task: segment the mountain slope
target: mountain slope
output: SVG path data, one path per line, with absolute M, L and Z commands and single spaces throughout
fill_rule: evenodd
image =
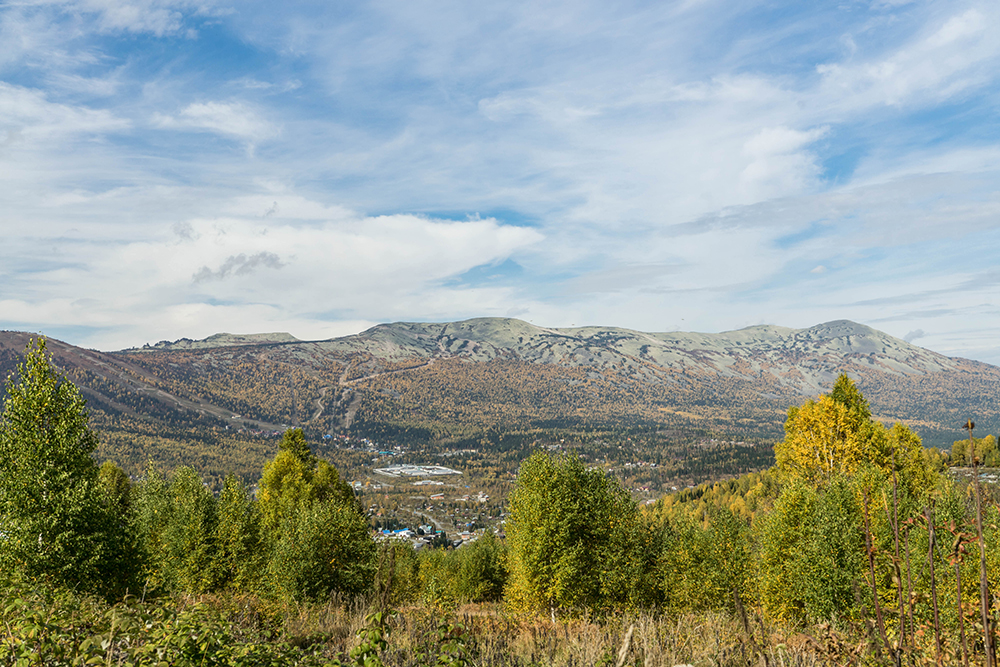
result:
M 480 362 L 513 356 L 528 362 L 595 368 L 642 366 L 667 371 L 691 371 L 723 377 L 751 379 L 765 373 L 784 386 L 794 387 L 803 393 L 813 393 L 829 385 L 845 364 L 873 367 L 894 375 L 919 375 L 956 370 L 960 362 L 916 346 L 860 324 L 842 320 L 800 330 L 774 326 L 759 326 L 716 334 L 680 333 L 647 333 L 611 327 L 586 327 L 570 329 L 541 328 L 518 320 L 494 318 L 483 318 L 445 324 L 400 323 L 379 325 L 360 334 L 315 344 L 327 351 L 346 354 L 366 352 L 381 360 L 394 361 L 415 357 L 438 358 L 458 357 Z
M 802 329 L 763 325 L 718 334 L 648 333 L 613 327 L 547 328 L 514 319 L 480 318 L 461 322 L 381 324 L 357 335 L 322 341 L 299 341 L 286 334 L 217 335 L 201 341 L 186 340 L 112 353 L 95 352 L 50 340 L 56 362 L 83 390 L 102 430 L 117 433 L 121 448 L 135 432 L 148 439 L 168 431 L 208 443 L 220 433 L 276 431 L 298 424 L 314 437 L 339 432 L 447 447 L 467 447 L 482 442 L 499 443 L 507 433 L 531 439 L 543 434 L 645 433 L 660 439 L 679 438 L 682 433 L 710 433 L 733 440 L 781 438 L 786 408 L 828 389 L 842 371 L 856 380 L 880 420 L 909 422 L 929 444 L 946 446 L 961 435 L 961 424 L 971 416 L 980 426 L 979 435 L 1000 430 L 1000 369 L 987 364 L 939 355 L 858 323 L 840 320 Z M 0 371 L 10 371 L 30 335 L 4 331 L 0 335 Z M 169 455 L 180 461 L 201 460 L 216 449 L 184 445 Z M 149 452 L 135 444 L 129 460 L 139 460 Z
M 124 351 L 113 356 L 135 363 L 159 377 L 172 379 L 179 394 L 192 383 L 207 395 L 222 398 L 222 383 L 260 384 L 264 368 L 271 369 L 270 381 L 287 387 L 280 402 L 264 405 L 259 392 L 248 391 L 253 399 L 230 397 L 222 402 L 234 412 L 270 422 L 299 423 L 325 432 L 347 427 L 379 433 L 420 432 L 424 437 L 447 439 L 476 429 L 585 428 L 701 428 L 742 437 L 780 437 L 785 408 L 828 389 L 841 371 L 857 379 L 880 419 L 909 421 L 933 444 L 949 444 L 969 414 L 994 431 L 1000 424 L 996 390 L 1000 385 L 1000 369 L 978 362 L 946 357 L 854 322 L 839 320 L 801 329 L 764 325 L 715 334 L 679 332 L 649 333 L 614 327 L 547 328 L 507 318 L 479 318 L 453 323 L 395 323 L 378 325 L 360 334 L 323 341 L 244 344 L 237 348 L 221 337 L 186 343 L 184 351 L 165 343 L 158 349 Z M 257 381 L 246 377 L 246 366 L 256 366 Z

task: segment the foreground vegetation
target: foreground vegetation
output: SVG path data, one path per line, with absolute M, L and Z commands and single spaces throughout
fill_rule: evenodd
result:
M 618 481 L 572 454 L 533 453 L 521 466 L 510 500 L 506 541 L 486 535 L 460 549 L 414 548 L 408 541 L 373 541 L 362 508 L 335 468 L 314 454 L 300 430 L 287 430 L 278 452 L 264 467 L 254 491 L 231 475 L 217 497 L 189 467 L 166 475 L 151 466 L 135 484 L 112 462 L 98 468 L 91 456 L 96 446 L 77 388 L 54 373 L 42 343 L 30 348 L 9 390 L 0 429 L 0 660 L 5 664 L 356 665 L 703 664 L 994 664 L 994 629 L 1000 610 L 989 591 L 1000 582 L 1000 513 L 994 497 L 979 484 L 978 464 L 996 459 L 995 438 L 970 439 L 953 453 L 972 466 L 971 485 L 943 473 L 946 460 L 900 423 L 889 429 L 872 418 L 866 400 L 845 375 L 829 395 L 790 409 L 773 470 L 678 494 L 641 510 Z
M 467 605 L 446 616 L 426 607 L 408 607 L 379 619 L 367 606 L 339 601 L 307 605 L 281 605 L 254 598 L 216 596 L 140 602 L 132 599 L 113 605 L 63 592 L 50 596 L 7 590 L 21 595 L 0 614 L 6 632 L 0 635 L 0 664 L 51 665 L 113 664 L 118 665 L 341 665 L 405 667 L 436 665 L 482 665 L 486 667 L 601 665 L 629 664 L 668 667 L 681 664 L 731 666 L 753 664 L 766 660 L 775 665 L 845 664 L 860 652 L 841 635 L 826 629 L 812 636 L 768 623 L 755 629 L 765 643 L 754 649 L 738 617 L 717 612 L 669 616 L 641 614 L 595 622 L 584 619 L 567 619 L 554 626 L 546 620 L 514 618 L 493 606 Z

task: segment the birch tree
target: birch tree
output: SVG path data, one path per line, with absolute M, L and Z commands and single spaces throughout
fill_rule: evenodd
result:
M 127 579 L 133 569 L 120 523 L 112 513 L 98 479 L 98 468 L 91 456 L 99 441 L 90 428 L 85 402 L 78 388 L 53 369 L 44 339 L 30 342 L 16 375 L 8 379 L 6 400 L 0 423 L 0 569 L 18 572 L 30 579 L 92 591 L 111 592 L 127 586 Z
M 627 493 L 616 480 L 609 479 L 602 470 L 586 468 L 575 453 L 555 458 L 538 451 L 521 465 L 511 500 L 507 535 L 510 546 L 510 565 L 507 594 L 510 604 L 519 610 L 547 611 L 553 619 L 564 609 L 572 612 L 627 605 L 639 574 L 636 568 L 639 559 L 634 547 L 638 524 L 637 509 Z

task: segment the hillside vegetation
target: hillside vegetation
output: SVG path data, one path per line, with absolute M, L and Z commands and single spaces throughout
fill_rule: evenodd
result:
M 638 485 L 661 490 L 731 476 L 771 465 L 768 445 L 781 437 L 786 406 L 827 389 L 841 372 L 850 375 L 870 400 L 875 420 L 907 423 L 930 446 L 949 447 L 966 416 L 974 414 L 985 432 L 1000 430 L 1000 369 L 982 363 L 945 357 L 854 322 L 838 321 L 800 330 L 762 325 L 720 334 L 648 333 L 608 327 L 551 329 L 512 319 L 484 318 L 445 324 L 401 323 L 379 325 L 358 335 L 324 341 L 300 342 L 287 334 L 217 335 L 201 341 L 184 340 L 107 354 L 50 341 L 55 364 L 82 389 L 101 440 L 99 452 L 122 462 L 129 474 L 138 475 L 148 457 L 169 469 L 189 464 L 218 485 L 229 470 L 249 483 L 276 446 L 275 434 L 297 425 L 314 444 L 330 433 L 406 447 L 417 458 L 471 450 L 502 464 L 490 474 L 509 477 L 533 444 L 571 443 L 611 467 L 655 463 L 659 471 Z M 0 334 L 0 371 L 12 370 L 29 335 L 9 332 Z M 351 454 L 324 450 L 355 477 L 371 472 Z M 721 442 L 717 451 L 703 445 Z

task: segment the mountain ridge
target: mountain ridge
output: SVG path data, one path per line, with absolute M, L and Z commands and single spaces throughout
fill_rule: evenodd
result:
M 797 369 L 802 377 L 797 383 L 801 393 L 815 393 L 831 382 L 846 358 L 853 363 L 881 366 L 886 372 L 916 375 L 956 369 L 956 362 L 950 358 L 849 320 L 837 320 L 802 329 L 768 325 L 758 325 L 721 333 L 675 332 L 649 333 L 626 328 L 590 326 L 569 328 L 542 327 L 511 318 L 476 318 L 457 322 L 441 323 L 402 322 L 379 324 L 355 335 L 306 342 L 331 353 L 367 352 L 379 358 L 396 361 L 415 356 L 428 358 L 459 357 L 483 362 L 511 353 L 531 363 L 549 363 L 600 368 L 612 363 L 650 365 L 663 369 L 689 369 L 726 376 L 747 377 L 763 370 L 785 378 L 784 385 L 794 382 L 786 376 Z
M 303 342 L 286 332 L 274 332 L 272 333 L 244 334 L 216 333 L 203 339 L 195 339 L 183 338 L 172 341 L 163 340 L 153 345 L 146 345 L 141 348 L 130 348 L 130 350 L 143 349 L 173 350 L 180 349 L 199 349 L 245 345 L 252 345 L 276 343 L 286 343 Z
M 84 391 L 99 426 L 139 466 L 150 453 L 147 445 L 129 444 L 141 430 L 146 441 L 173 448 L 158 432 L 173 429 L 210 441 L 206 433 L 237 430 L 273 433 L 295 424 L 315 439 L 334 433 L 464 448 L 513 432 L 532 439 L 540 433 L 642 433 L 653 434 L 710 433 L 724 439 L 766 441 L 780 438 L 787 407 L 829 390 L 839 373 L 851 375 L 869 400 L 874 414 L 885 422 L 902 421 L 914 426 L 928 445 L 947 446 L 961 435 L 961 425 L 972 416 L 984 433 L 1000 431 L 1000 369 L 985 363 L 942 355 L 849 320 L 836 320 L 801 329 L 761 324 L 721 333 L 673 332 L 650 333 L 616 327 L 546 328 L 512 318 L 477 318 L 456 322 L 433 323 L 403 322 L 379 324 L 355 335 L 316 341 L 299 340 L 289 334 L 226 334 L 114 352 L 87 350 L 49 339 L 55 362 Z M 0 331 L 0 371 L 11 371 L 31 334 Z M 196 450 L 186 445 L 170 455 L 187 462 Z M 206 465 L 203 451 L 195 459 Z
M 440 323 L 406 322 L 381 323 L 356 334 L 319 340 L 300 340 L 287 333 L 253 334 L 215 334 L 204 339 L 194 340 L 186 338 L 118 351 L 123 352 L 210 348 L 249 345 L 298 343 L 322 346 L 331 349 L 364 346 L 363 341 L 375 341 L 381 345 L 376 350 L 392 354 L 394 345 L 400 349 L 398 354 L 432 354 L 446 352 L 437 341 L 452 339 L 488 343 L 499 349 L 511 349 L 516 347 L 512 337 L 520 332 L 518 344 L 523 343 L 523 338 L 547 337 L 579 341 L 583 344 L 606 344 L 611 336 L 617 341 L 632 339 L 662 346 L 684 346 L 707 350 L 732 350 L 745 344 L 776 345 L 787 348 L 822 341 L 848 338 L 848 345 L 839 347 L 846 353 L 865 354 L 879 351 L 879 347 L 908 352 L 912 356 L 938 360 L 951 358 L 891 336 L 871 327 L 848 320 L 836 320 L 801 329 L 772 325 L 757 325 L 716 333 L 684 332 L 645 332 L 627 328 L 607 326 L 590 326 L 566 328 L 541 327 L 513 318 L 473 318 L 468 320 Z M 850 338 L 861 338 L 866 346 L 850 344 Z M 497 335 L 500 328 L 511 332 L 506 338 Z
M 355 414 L 364 422 L 375 412 L 416 415 L 423 424 L 433 401 L 427 396 L 412 404 L 406 401 L 420 393 L 421 382 L 441 393 L 455 392 L 461 375 L 476 375 L 475 364 L 505 365 L 504 373 L 527 373 L 517 364 L 528 364 L 553 375 L 545 383 L 565 382 L 581 389 L 569 401 L 578 400 L 584 387 L 600 397 L 628 391 L 631 411 L 645 411 L 645 419 L 653 424 L 657 415 L 693 415 L 691 405 L 730 405 L 709 422 L 721 429 L 734 420 L 759 425 L 750 432 L 780 436 L 780 414 L 790 405 L 828 390 L 840 372 L 860 382 L 884 420 L 927 425 L 925 435 L 937 430 L 936 442 L 947 442 L 950 421 L 972 406 L 989 423 L 996 406 L 986 395 L 993 395 L 1000 381 L 1000 369 L 981 362 L 942 355 L 854 321 L 839 319 L 799 329 L 774 325 L 756 325 L 718 333 L 678 332 L 645 332 L 619 327 L 588 326 L 567 328 L 545 327 L 512 318 L 483 317 L 453 322 L 398 322 L 378 324 L 358 334 L 322 340 L 247 346 L 273 362 L 318 369 L 329 363 L 337 364 L 343 376 L 335 383 L 328 380 L 327 391 L 337 393 L 344 420 L 327 428 L 353 426 Z M 594 401 L 587 399 L 575 408 L 577 416 L 593 409 Z M 563 421 L 572 421 L 566 410 L 551 405 Z M 399 404 L 374 408 L 387 395 Z M 931 397 L 938 384 L 947 397 L 942 401 Z M 120 353 L 158 354 L 156 349 Z M 405 380 L 409 393 L 398 388 Z M 733 417 L 739 404 L 742 416 Z M 450 379 L 437 376 L 446 371 Z

